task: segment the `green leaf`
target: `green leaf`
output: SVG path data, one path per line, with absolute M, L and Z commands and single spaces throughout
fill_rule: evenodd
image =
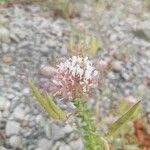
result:
M 91 36 L 90 43 L 90 48 L 91 52 L 90 50 L 91 55 L 95 56 L 97 54 L 98 48 L 101 48 L 102 47 L 102 43 L 101 39 L 99 39 L 93 36 Z
M 135 115 L 136 112 L 137 114 L 137 110 L 138 110 L 140 105 L 140 101 L 138 102 L 133 106 L 123 115 L 116 121 L 112 124 L 112 125 L 108 130 L 107 134 L 108 136 L 112 136 L 119 128 L 120 130 L 120 126 L 121 127 L 130 119 Z
M 32 82 L 32 81 L 27 82 L 29 83 L 29 86 L 32 92 L 36 99 L 40 104 L 43 108 L 50 116 L 51 117 L 55 119 L 58 119 L 59 117 L 57 115 L 51 108 L 48 104 L 48 103 L 44 98 L 38 91 L 37 89 Z
M 49 104 L 53 110 L 59 117 L 59 119 L 62 119 L 60 120 L 66 121 L 67 119 L 67 117 L 65 113 L 63 113 L 65 112 L 61 110 L 59 106 L 58 108 L 58 104 L 57 106 L 52 99 L 46 91 L 45 96 L 45 98 L 48 100 Z
M 28 81 L 29 85 L 30 88 L 33 94 L 36 98 L 37 100 L 43 108 L 49 115 L 51 117 L 54 119 L 60 119 L 64 121 L 68 119 L 67 118 L 65 114 L 53 101 L 51 97 L 47 94 L 46 95 L 48 96 L 43 97 L 39 92 L 35 86 L 32 82 L 33 81 Z

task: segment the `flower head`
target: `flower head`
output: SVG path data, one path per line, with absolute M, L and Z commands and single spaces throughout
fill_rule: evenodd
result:
M 56 89 L 52 91 L 54 92 L 58 95 L 60 95 L 64 98 L 71 99 L 73 99 L 80 96 L 86 96 L 86 97 L 90 95 L 91 88 L 96 86 L 97 84 L 98 71 L 94 68 L 91 62 L 88 58 L 88 57 L 72 56 L 72 57 L 61 63 L 57 65 L 57 69 L 54 76 L 52 81 L 54 85 L 54 89 Z

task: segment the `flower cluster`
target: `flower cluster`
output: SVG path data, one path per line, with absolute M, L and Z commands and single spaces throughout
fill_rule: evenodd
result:
M 93 66 L 91 62 L 92 61 L 89 61 L 88 57 L 72 56 L 73 57 L 68 59 L 64 62 L 61 62 L 58 66 L 57 64 L 57 69 L 54 76 L 52 81 L 55 87 L 54 90 L 57 95 L 61 95 L 62 97 L 70 100 L 80 96 L 86 96 L 86 97 L 90 95 L 91 88 L 96 86 L 98 81 L 98 72 Z

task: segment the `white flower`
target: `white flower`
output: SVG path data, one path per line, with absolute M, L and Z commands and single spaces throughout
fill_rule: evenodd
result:
M 89 95 L 90 91 L 91 88 L 96 86 L 97 85 L 96 83 L 98 75 L 98 71 L 93 67 L 92 63 L 88 58 L 88 57 L 72 56 L 72 57 L 68 59 L 64 62 L 62 62 L 58 65 L 56 66 L 58 67 L 56 72 L 57 72 L 54 78 L 53 82 L 57 89 L 61 95 L 70 99 L 72 99 L 78 96 L 83 95 Z

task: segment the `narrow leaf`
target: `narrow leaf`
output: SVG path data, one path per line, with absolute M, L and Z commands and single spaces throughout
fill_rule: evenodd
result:
M 33 94 L 36 98 L 37 100 L 44 109 L 49 115 L 51 117 L 54 119 L 59 119 L 59 117 L 53 110 L 46 99 L 44 99 L 44 97 L 39 93 L 37 89 L 32 82 L 32 81 L 27 82 L 29 83 L 29 86 Z
M 59 106 L 58 108 L 58 104 L 57 106 L 52 99 L 46 91 L 45 98 L 48 100 L 49 104 L 53 110 L 59 117 L 59 119 L 63 120 L 64 121 L 68 120 L 67 119 L 67 117 L 65 113 L 63 113 L 65 112 L 61 110 Z
M 138 109 L 140 105 L 140 101 L 138 102 L 133 106 L 123 115 L 116 121 L 112 124 L 112 125 L 108 130 L 107 134 L 108 136 L 112 136 L 121 126 L 122 128 L 122 124 L 123 125 L 130 119 L 134 116 L 135 112 L 137 112 L 137 108 Z

